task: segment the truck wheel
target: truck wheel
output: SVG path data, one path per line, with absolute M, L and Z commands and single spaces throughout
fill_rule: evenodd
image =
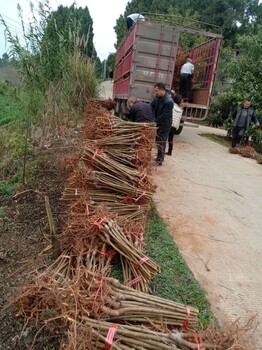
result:
M 175 135 L 178 135 L 182 132 L 184 125 L 180 125 L 178 129 L 175 131 Z

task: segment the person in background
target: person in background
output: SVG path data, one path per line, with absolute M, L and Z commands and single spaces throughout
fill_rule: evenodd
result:
M 156 165 L 162 165 L 164 159 L 166 144 L 172 123 L 172 112 L 174 103 L 170 95 L 166 91 L 164 83 L 160 82 L 155 85 L 154 89 L 156 97 L 152 100 L 151 105 L 154 111 L 157 125 L 157 133 L 156 137 L 157 151 Z
M 184 64 L 183 65 L 180 72 L 179 91 L 179 95 L 181 95 L 183 99 L 189 101 L 190 99 L 191 91 L 192 79 L 194 71 L 194 66 L 192 63 L 192 59 L 190 58 L 188 58 L 186 63 Z
M 258 128 L 260 124 L 255 111 L 254 110 L 251 106 L 251 99 L 245 99 L 242 104 L 242 105 L 235 108 L 232 114 L 233 121 L 232 138 L 232 148 L 236 147 L 238 143 L 239 144 L 240 144 L 245 133 L 245 132 L 249 127 L 251 122 L 255 123 Z
M 128 17 L 127 15 L 126 21 L 128 32 L 133 25 L 135 23 L 138 21 L 145 21 L 145 17 L 142 14 L 136 13 L 132 14 L 131 13 Z
M 130 109 L 129 111 L 130 113 L 131 121 L 136 122 L 148 123 L 152 123 L 156 121 L 155 120 L 154 112 L 151 106 L 147 103 L 140 101 L 137 97 L 133 96 L 132 96 L 127 100 L 127 104 Z
M 174 103 L 174 105 L 172 113 L 172 124 L 168 137 L 168 151 L 166 154 L 170 156 L 172 155 L 173 147 L 173 141 L 176 130 L 178 130 L 180 123 L 180 121 L 182 117 L 183 109 L 181 108 L 182 98 L 180 95 L 176 95 L 173 97 Z

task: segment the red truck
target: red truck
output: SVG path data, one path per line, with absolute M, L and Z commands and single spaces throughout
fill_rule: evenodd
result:
M 145 14 L 145 20 L 136 22 L 120 45 L 116 53 L 114 75 L 113 96 L 116 103 L 115 113 L 121 117 L 128 113 L 126 102 L 130 96 L 135 96 L 146 102 L 151 102 L 154 95 L 154 87 L 157 82 L 163 82 L 169 90 L 173 89 L 178 93 L 179 76 L 181 65 L 185 62 L 186 58 L 190 57 L 195 67 L 192 85 L 191 96 L 191 100 L 185 104 L 182 123 L 184 120 L 203 120 L 207 118 L 208 111 L 210 104 L 216 72 L 222 37 L 220 28 L 206 23 L 195 21 L 185 24 L 185 19 L 180 17 L 150 14 Z M 182 35 L 187 36 L 196 35 L 202 38 L 201 44 L 186 52 L 182 52 L 179 45 L 179 40 Z M 181 132 L 183 124 L 181 124 L 177 133 Z M 203 43 L 203 38 L 207 39 Z

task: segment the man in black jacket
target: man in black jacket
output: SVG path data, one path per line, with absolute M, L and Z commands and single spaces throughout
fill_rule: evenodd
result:
M 155 97 L 151 103 L 151 107 L 154 109 L 157 126 L 157 133 L 156 137 L 157 149 L 158 150 L 157 155 L 156 161 L 158 165 L 162 165 L 164 158 L 166 145 L 168 137 L 172 124 L 172 113 L 174 104 L 172 99 L 170 95 L 166 92 L 165 85 L 160 82 L 155 85 Z
M 130 115 L 130 120 L 134 122 L 151 123 L 155 122 L 155 119 L 154 112 L 151 106 L 147 103 L 138 100 L 135 96 L 131 96 L 127 101 L 127 104 L 130 109 L 129 111 Z
M 243 102 L 242 106 L 239 106 L 234 110 L 232 115 L 233 119 L 232 140 L 232 146 L 233 148 L 237 146 L 237 144 L 241 143 L 241 141 L 243 137 L 245 132 L 249 127 L 251 122 L 255 123 L 257 127 L 260 125 L 255 111 L 254 110 L 251 106 L 251 100 L 246 98 Z

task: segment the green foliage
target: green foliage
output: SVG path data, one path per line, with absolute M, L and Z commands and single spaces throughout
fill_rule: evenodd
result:
M 229 137 L 225 136 L 217 135 L 218 134 L 205 133 L 201 133 L 200 136 L 208 138 L 208 139 L 226 147 L 231 147 L 231 145 Z
M 252 105 L 255 109 L 261 124 L 262 118 L 262 98 L 261 94 L 262 80 L 262 74 L 259 63 L 262 56 L 262 27 L 258 27 L 255 35 L 244 35 L 239 37 L 237 46 L 240 54 L 234 57 L 232 51 L 226 50 L 222 54 L 219 67 L 220 66 L 218 83 L 217 90 L 227 87 L 226 91 L 217 94 L 214 98 L 212 102 L 209 114 L 209 122 L 213 125 L 218 122 L 222 123 L 226 121 L 226 127 L 230 136 L 232 128 L 232 122 L 231 117 L 233 109 L 242 103 L 245 98 L 252 98 Z M 251 125 L 250 129 L 246 131 L 245 139 L 251 139 L 257 149 L 259 150 L 261 146 L 261 130 L 259 130 L 254 126 Z M 228 82 L 228 88 L 226 83 L 226 82 Z
M 173 239 L 168 232 L 167 228 L 157 211 L 153 208 L 146 230 L 146 252 L 155 262 L 159 264 L 161 271 L 152 281 L 151 286 L 153 294 L 172 300 L 190 305 L 199 308 L 200 312 L 200 319 L 206 327 L 209 323 L 210 319 L 214 319 L 214 316 L 211 311 L 209 302 L 205 293 L 200 286 L 189 269 L 175 244 Z
M 256 24 L 262 22 L 262 6 L 258 0 L 204 0 L 186 0 L 182 1 L 170 0 L 132 0 L 127 3 L 124 14 L 117 19 L 117 23 L 115 29 L 117 36 L 116 48 L 124 37 L 126 32 L 125 26 L 126 28 L 125 20 L 126 16 L 132 13 L 146 13 L 167 14 L 170 9 L 182 16 L 187 16 L 187 12 L 193 14 L 198 13 L 198 19 L 203 22 L 212 24 L 221 27 L 226 46 L 236 43 L 237 34 L 246 32 L 252 30 Z
M 25 95 L 20 91 L 18 95 L 16 89 L 11 84 L 7 83 L 0 83 L 0 126 L 9 124 L 9 127 L 13 123 L 20 123 L 25 118 L 26 114 L 25 106 L 20 102 L 22 98 L 26 99 Z
M 251 139 L 255 146 L 256 151 L 261 154 L 262 154 L 262 130 L 260 129 L 255 129 L 255 131 L 253 127 L 253 134 L 251 135 Z
M 0 207 L 0 219 L 3 220 L 5 216 L 5 208 L 4 207 Z
M 262 27 L 260 27 L 256 35 L 244 35 L 239 38 L 237 46 L 241 53 L 239 59 L 237 55 L 237 57 L 229 62 L 227 66 L 227 70 L 229 77 L 233 82 L 232 87 L 235 92 L 242 95 L 241 97 L 252 97 L 254 106 L 258 107 L 262 105 L 261 87 L 262 81 L 262 74 L 259 63 L 261 59 L 262 55 Z
M 215 97 L 212 101 L 212 103 L 209 111 L 208 120 L 209 124 L 213 126 L 222 126 L 227 119 L 230 119 L 234 108 L 240 104 L 243 99 L 242 95 L 237 94 L 233 94 L 232 90 L 228 90 L 228 91 L 221 93 Z
M 18 37 L 12 34 L 10 29 L 0 14 L 0 22 L 4 25 L 7 40 L 11 46 L 10 54 L 16 62 L 16 66 L 21 75 L 24 89 L 8 89 L 8 92 L 0 85 L 0 108 L 0 124 L 4 126 L 0 135 L 0 145 L 4 155 L 0 161 L 0 180 L 2 184 L 4 193 L 10 193 L 9 186 L 17 174 L 17 181 L 25 181 L 26 175 L 35 173 L 35 168 L 31 163 L 34 158 L 34 153 L 32 145 L 43 145 L 45 137 L 54 137 L 60 125 L 65 124 L 82 115 L 84 106 L 90 98 L 98 96 L 98 84 L 96 80 L 96 70 L 95 65 L 98 61 L 93 44 L 93 36 L 92 21 L 87 7 L 83 9 L 73 6 L 69 8 L 60 6 L 57 12 L 52 13 L 47 0 L 39 4 L 37 11 L 31 2 L 31 20 L 28 31 L 23 19 L 21 6 L 18 7 L 25 45 L 22 45 Z M 5 132 L 8 128 L 9 134 L 7 139 Z M 4 60 L 8 60 L 5 55 Z
M 79 110 L 83 111 L 84 107 L 87 103 L 91 96 L 93 97 L 97 97 L 99 93 L 98 83 L 96 79 L 96 70 L 95 63 L 86 58 L 82 57 L 80 53 L 76 53 L 75 55 L 69 58 L 68 66 L 70 69 L 66 70 L 63 75 L 63 91 L 68 103 L 64 105 L 70 107 L 69 111 L 70 113 L 70 109 Z
M 115 59 L 115 55 L 116 54 L 113 53 L 109 54 L 109 55 L 107 59 L 107 65 L 109 72 L 113 70 L 114 70 Z
M 4 182 L 0 182 L 0 196 L 4 197 L 8 197 L 12 196 L 15 192 L 18 186 L 18 184 L 16 183 Z
M 41 59 L 43 60 L 42 65 L 45 69 L 44 73 L 48 80 L 57 83 L 62 77 L 64 70 L 68 70 L 68 57 L 74 55 L 77 50 L 82 54 L 84 58 L 88 57 L 96 60 L 97 55 L 93 43 L 93 22 L 87 7 L 83 8 L 76 8 L 73 4 L 70 8 L 61 6 L 60 5 L 56 11 L 49 14 L 44 18 L 47 24 L 43 34 L 43 37 L 41 43 Z

